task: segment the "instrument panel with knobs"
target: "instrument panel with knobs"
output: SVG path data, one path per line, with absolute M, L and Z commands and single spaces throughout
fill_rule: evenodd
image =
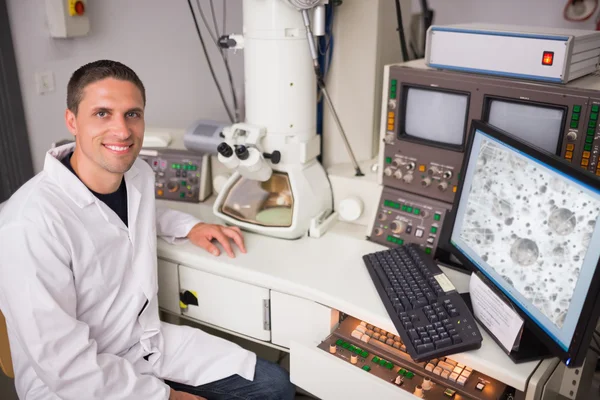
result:
M 369 240 L 392 247 L 408 243 L 416 243 L 421 245 L 427 254 L 435 254 L 439 239 L 439 235 L 447 210 L 451 210 L 451 205 L 435 200 L 426 198 L 390 188 L 383 188 L 377 214 Z
M 348 315 L 340 324 L 337 329 L 317 347 L 322 350 L 361 369 L 365 373 L 384 380 L 418 397 L 428 399 L 464 399 L 495 400 L 505 398 L 508 393 L 514 395 L 521 394 L 514 389 L 467 366 L 458 363 L 447 357 L 417 363 L 409 356 L 399 336 Z

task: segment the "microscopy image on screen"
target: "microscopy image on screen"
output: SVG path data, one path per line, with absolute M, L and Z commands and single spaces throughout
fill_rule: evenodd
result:
M 483 139 L 467 202 L 466 213 L 460 234 L 461 238 L 510 285 L 529 301 L 558 327 L 562 328 L 600 209 L 600 204 L 587 194 L 569 183 L 568 179 L 553 175 L 522 155 L 516 154 L 487 139 Z

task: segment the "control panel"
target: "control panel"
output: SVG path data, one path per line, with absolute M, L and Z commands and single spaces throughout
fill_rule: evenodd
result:
M 449 203 L 453 202 L 472 120 L 482 120 L 560 157 L 578 167 L 600 175 L 600 128 L 598 123 L 600 114 L 600 76 L 590 75 L 562 85 L 432 69 L 425 66 L 421 59 L 405 63 L 386 66 L 380 137 L 384 146 L 380 163 L 380 183 L 387 187 L 395 188 Z
M 352 317 L 346 317 L 334 332 L 317 347 L 353 365 L 367 373 L 375 376 L 401 388 L 421 398 L 430 399 L 472 399 L 493 400 L 514 398 L 518 395 L 515 389 L 504 384 L 465 365 L 460 364 L 448 357 L 417 363 L 405 352 L 405 348 L 399 336 Z
M 450 204 L 416 195 L 395 189 L 384 187 L 372 231 L 368 239 L 392 248 L 407 243 L 415 243 L 422 246 L 427 254 L 434 254 L 438 244 L 440 233 L 447 211 L 452 208 Z
M 139 157 L 147 162 L 151 167 L 155 174 L 155 197 L 158 199 L 192 202 L 196 203 L 203 201 L 210 196 L 212 192 L 210 182 L 210 159 L 208 155 L 189 152 L 184 150 L 164 149 L 146 149 L 141 150 Z

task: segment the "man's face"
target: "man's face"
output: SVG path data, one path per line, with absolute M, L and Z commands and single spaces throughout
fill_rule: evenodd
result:
M 122 174 L 129 170 L 139 153 L 142 145 L 145 127 L 143 114 L 144 104 L 141 92 L 132 82 L 107 78 L 86 86 L 76 115 L 69 110 L 66 111 L 66 121 L 69 129 L 76 139 L 76 147 L 79 151 L 78 162 L 80 168 L 85 168 L 92 171 L 100 168 L 111 173 Z

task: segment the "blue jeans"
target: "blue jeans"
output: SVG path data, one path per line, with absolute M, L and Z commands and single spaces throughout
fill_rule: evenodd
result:
M 293 400 L 295 396 L 295 386 L 290 382 L 288 373 L 277 364 L 258 358 L 257 359 L 254 380 L 249 381 L 237 375 L 231 376 L 218 381 L 196 387 L 180 384 L 175 382 L 165 381 L 172 389 L 203 397 L 209 400 L 227 400 L 231 399 L 248 400 Z

